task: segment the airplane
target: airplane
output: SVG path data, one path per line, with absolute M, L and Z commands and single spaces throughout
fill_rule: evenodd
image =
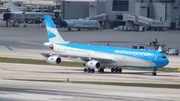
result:
M 30 22 L 41 23 L 43 21 L 44 17 L 44 15 L 51 15 L 51 17 L 55 18 L 54 14 L 53 13 L 43 12 L 29 12 L 21 11 L 16 7 L 12 1 L 13 0 L 9 0 L 10 8 L 11 12 L 7 12 L 4 14 L 10 14 L 11 16 L 10 15 L 11 19 L 12 19 L 16 21 L 17 20 L 18 21 L 25 22 L 23 21 Z
M 122 71 L 121 67 L 143 68 L 145 68 L 153 69 L 152 75 L 156 76 L 156 73 L 157 69 L 166 66 L 169 62 L 168 58 L 163 54 L 154 50 L 144 50 L 129 48 L 116 47 L 104 46 L 100 46 L 85 44 L 78 44 L 65 41 L 61 36 L 58 31 L 52 19 L 49 15 L 45 15 L 44 17 L 46 26 L 47 34 L 49 42 L 45 42 L 44 45 L 45 46 L 52 50 L 56 52 L 57 53 L 39 53 L 45 57 L 47 62 L 53 64 L 60 64 L 62 59 L 60 58 L 62 57 L 74 60 L 76 60 L 83 63 L 82 64 L 87 67 L 83 69 L 85 73 L 94 73 L 96 68 L 97 70 L 98 68 L 98 72 L 103 73 L 105 68 L 108 66 L 111 68 L 111 72 L 114 73 L 121 73 Z M 15 50 L 8 46 L 6 46 L 9 50 L 14 51 L 23 51 L 21 50 Z
M 55 13 L 56 23 L 57 25 L 61 25 L 63 27 L 68 28 L 68 32 L 69 30 L 70 32 L 71 28 L 77 28 L 78 32 L 79 30 L 80 32 L 81 28 L 96 28 L 97 30 L 101 28 L 101 27 L 98 21 L 96 20 L 89 20 L 77 19 L 63 20 L 58 12 L 53 12 Z

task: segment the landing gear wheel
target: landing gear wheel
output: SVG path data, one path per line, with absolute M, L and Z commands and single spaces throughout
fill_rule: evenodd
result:
M 98 72 L 103 73 L 104 72 L 104 68 L 100 68 L 99 67 Z
M 115 73 L 118 73 L 119 69 L 117 68 L 115 68 Z
M 80 27 L 79 29 L 78 27 L 78 31 L 81 31 Z
M 118 69 L 119 73 L 122 73 L 122 69 L 120 68 Z
M 92 69 L 91 72 L 94 73 L 95 71 L 95 69 Z
M 154 68 L 152 74 L 154 76 L 156 76 L 157 75 L 156 70 L 157 72 L 157 68 Z
M 71 28 L 68 28 L 68 31 L 71 31 Z
M 91 68 L 88 68 L 88 73 L 91 73 Z
M 152 75 L 155 76 L 158 74 L 156 72 L 152 72 Z
M 87 68 L 84 68 L 84 72 L 86 73 L 88 71 Z
M 111 68 L 111 72 L 114 73 L 115 69 L 113 68 Z

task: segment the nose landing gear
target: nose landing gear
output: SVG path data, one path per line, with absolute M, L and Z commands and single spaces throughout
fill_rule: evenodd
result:
M 157 75 L 156 70 L 157 72 L 157 68 L 154 68 L 152 74 L 154 76 L 156 76 Z

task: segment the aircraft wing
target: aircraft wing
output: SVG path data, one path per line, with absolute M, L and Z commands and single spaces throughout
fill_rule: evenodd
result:
M 94 60 L 101 62 L 109 63 L 116 62 L 117 62 L 114 58 L 114 60 L 110 58 L 96 58 L 84 57 L 74 56 L 64 55 L 56 53 L 48 53 L 44 52 L 34 51 L 20 50 L 16 50 L 11 47 L 6 45 L 6 48 L 11 51 L 18 52 L 23 52 L 32 53 L 36 53 L 40 54 L 45 57 L 49 57 L 53 55 L 58 55 L 58 56 L 70 59 L 79 59 L 85 62 L 87 61 Z

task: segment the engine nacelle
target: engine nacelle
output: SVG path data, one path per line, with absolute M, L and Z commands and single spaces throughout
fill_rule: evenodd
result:
M 48 63 L 53 64 L 60 64 L 61 62 L 61 58 L 58 56 L 49 56 L 51 57 L 47 57 L 46 60 Z
M 84 64 L 84 65 L 91 68 L 100 68 L 100 63 L 97 61 L 89 61 Z

